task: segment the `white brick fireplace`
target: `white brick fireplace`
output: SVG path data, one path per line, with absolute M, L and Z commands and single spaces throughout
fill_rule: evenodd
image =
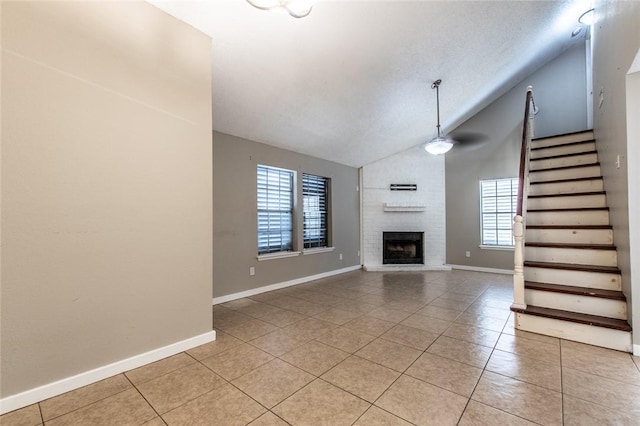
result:
M 416 270 L 436 270 L 449 269 L 445 264 L 445 165 L 444 156 L 433 156 L 427 153 L 421 148 L 415 148 L 362 167 L 362 196 L 363 264 L 366 270 L 375 271 Z M 383 264 L 383 232 L 424 232 L 424 265 L 395 265 Z M 390 184 L 417 184 L 417 191 L 390 191 Z

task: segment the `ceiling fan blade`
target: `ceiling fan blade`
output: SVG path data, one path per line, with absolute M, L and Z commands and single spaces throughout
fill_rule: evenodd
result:
M 462 145 L 469 145 L 484 142 L 488 140 L 489 136 L 485 134 L 477 132 L 455 132 L 447 136 L 451 139 Z

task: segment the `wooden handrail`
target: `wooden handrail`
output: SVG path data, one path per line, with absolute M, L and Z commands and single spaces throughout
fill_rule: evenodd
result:
M 524 197 L 527 181 L 529 155 L 529 142 L 532 134 L 530 108 L 532 103 L 535 111 L 535 105 L 533 102 L 532 88 L 530 85 L 527 89 L 524 118 L 521 149 L 516 214 L 514 218 L 513 230 L 514 244 L 514 274 L 513 278 L 514 292 L 514 299 L 511 309 L 517 312 L 526 311 L 525 285 L 524 268 L 525 236 L 526 220 L 523 214 L 524 208 Z
M 527 89 L 525 107 L 522 136 L 521 147 L 519 171 L 518 190 L 517 198 L 516 213 L 518 216 L 522 216 L 523 208 L 523 198 L 525 182 L 526 164 L 528 145 L 529 128 L 530 108 L 533 99 L 532 90 L 533 90 L 530 85 Z

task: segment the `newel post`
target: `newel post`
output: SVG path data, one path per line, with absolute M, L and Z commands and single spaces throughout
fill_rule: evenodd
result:
M 524 280 L 524 221 L 522 215 L 515 215 L 514 220 L 513 233 L 515 241 L 514 254 L 514 274 L 513 278 L 514 290 L 514 301 L 511 308 L 526 310 Z

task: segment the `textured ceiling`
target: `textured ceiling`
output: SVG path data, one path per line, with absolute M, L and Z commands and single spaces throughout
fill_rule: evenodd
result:
M 583 1 L 408 1 L 318 1 L 310 15 L 301 19 L 256 9 L 243 0 L 171 1 L 151 0 L 153 4 L 211 36 L 213 40 L 213 128 L 218 131 L 352 166 L 361 166 L 423 143 L 434 137 L 436 116 L 435 93 L 430 87 L 432 81 L 441 78 L 441 117 L 445 132 L 453 129 L 525 77 L 580 39 L 569 36 L 577 24 L 577 17 L 590 6 Z

